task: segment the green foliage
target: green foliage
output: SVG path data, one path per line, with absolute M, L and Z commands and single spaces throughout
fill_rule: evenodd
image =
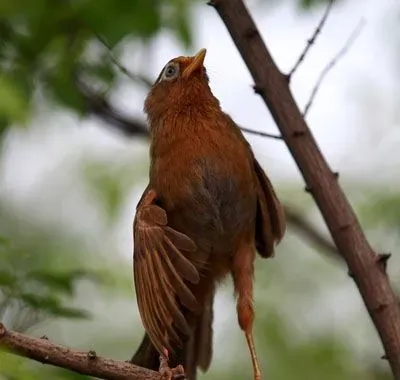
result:
M 69 234 L 62 228 L 45 225 L 36 223 L 29 219 L 11 217 L 16 211 L 10 212 L 9 208 L 0 203 L 0 320 L 13 328 L 20 330 L 25 330 L 48 318 L 85 319 L 92 315 L 84 308 L 73 305 L 77 287 L 87 283 L 102 287 L 130 287 L 122 281 L 123 277 L 115 275 L 115 266 L 101 262 L 88 265 L 89 252 L 80 238 Z M 116 276 L 118 280 L 112 281 Z
M 0 365 L 1 371 L 0 378 L 9 379 L 39 380 L 43 380 L 43 374 L 39 371 L 35 370 L 34 366 L 25 359 L 8 353 L 0 350 Z
M 4 244 L 0 249 L 0 266 L 2 269 L 0 272 L 0 320 L 5 318 L 7 322 L 7 312 L 19 316 L 10 323 L 23 320 L 23 326 L 16 324 L 13 328 L 22 329 L 28 328 L 31 323 L 34 324 L 40 319 L 51 316 L 55 317 L 76 318 L 88 318 L 88 313 L 81 309 L 65 306 L 66 298 L 74 296 L 74 288 L 77 281 L 86 278 L 93 278 L 94 274 L 89 271 L 75 269 L 54 271 L 37 264 L 35 269 L 26 266 L 22 263 L 16 265 L 16 256 L 24 257 L 21 250 L 16 247 L 9 244 Z M 25 325 L 26 318 L 35 315 L 31 322 Z M 44 261 L 42 265 L 48 265 Z
M 3 99 L 0 103 L 0 117 L 7 119 L 12 119 L 16 121 L 24 121 L 26 117 L 26 111 L 28 107 L 28 99 L 24 96 L 23 89 L 19 86 L 18 82 L 4 75 L 0 75 L 0 99 Z
M 108 165 L 103 164 L 96 162 L 91 162 L 86 164 L 84 170 L 85 178 L 93 195 L 99 199 L 104 208 L 105 214 L 113 221 L 118 214 L 123 203 L 126 192 L 126 181 L 123 180 L 129 177 L 122 176 L 123 168 L 116 169 Z
M 117 164 L 113 162 L 106 162 L 95 160 L 91 160 L 87 159 L 82 162 L 82 181 L 87 187 L 91 195 L 94 199 L 98 200 L 106 216 L 110 223 L 115 222 L 125 204 L 128 191 L 137 179 L 143 177 L 147 171 L 146 164 L 142 158 L 135 156 L 136 165 L 132 165 L 131 157 L 125 162 Z
M 109 89 L 113 86 L 118 73 L 109 57 L 108 48 L 115 48 L 121 44 L 131 40 L 144 42 L 144 46 L 161 31 L 171 31 L 185 48 L 189 48 L 193 40 L 192 7 L 197 2 L 184 0 L 131 0 L 74 0 L 68 1 L 40 0 L 33 2 L 29 0 L 19 0 L 10 2 L 2 1 L 0 8 L 0 135 L 11 124 L 24 124 L 32 114 L 35 104 L 35 95 L 39 92 L 46 95 L 46 99 L 62 107 L 66 107 L 82 115 L 86 113 L 86 103 L 76 84 L 77 78 L 89 78 Z M 326 2 L 326 0 L 298 0 L 300 5 L 307 9 L 315 5 Z M 106 42 L 107 47 L 99 42 L 99 37 Z M 96 54 L 91 53 L 96 46 Z
M 33 280 L 44 286 L 48 286 L 57 292 L 64 293 L 68 295 L 73 295 L 73 286 L 74 282 L 80 279 L 86 278 L 90 276 L 96 280 L 96 276 L 94 274 L 80 269 L 70 270 L 68 272 L 56 271 L 49 271 L 46 269 L 40 270 L 33 271 L 28 274 L 28 278 Z
M 322 5 L 325 5 L 331 1 L 331 0 L 300 0 L 299 3 L 300 6 L 306 10 L 309 10 L 310 8 Z M 339 3 L 340 2 L 336 0 L 332 0 L 334 1 L 337 3 Z
M 399 232 L 400 218 L 400 194 L 397 192 L 376 191 L 373 193 L 369 194 L 368 198 L 360 205 L 360 212 L 368 225 L 380 225 L 388 228 L 392 228 Z
M 122 0 L 73 0 L 69 1 L 41 0 L 33 2 L 29 0 L 20 0 L 12 2 L 0 2 L 0 126 L 4 129 L 9 123 L 23 123 L 32 110 L 32 100 L 37 90 L 43 90 L 48 99 L 63 107 L 70 108 L 82 114 L 85 110 L 85 103 L 76 85 L 76 76 L 95 79 L 112 87 L 116 72 L 112 62 L 107 57 L 109 53 L 103 45 L 93 62 L 88 63 L 88 50 L 98 43 L 99 35 L 112 49 L 124 40 L 134 39 L 146 42 L 155 36 L 162 28 L 173 32 L 186 47 L 190 46 L 192 39 L 192 31 L 189 20 L 191 3 L 183 0 L 157 0 L 153 1 L 143 0 L 126 1 Z

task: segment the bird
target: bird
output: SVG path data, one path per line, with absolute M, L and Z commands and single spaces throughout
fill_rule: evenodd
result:
M 221 108 L 219 100 L 212 93 L 205 64 L 206 49 L 201 49 L 195 56 L 178 56 L 166 64 L 151 88 L 144 102 L 144 111 L 147 115 L 150 138 L 150 158 L 149 183 L 137 205 L 133 225 L 133 277 L 139 313 L 145 330 L 145 335 L 131 362 L 137 365 L 162 372 L 168 379 L 184 377 L 189 380 L 195 380 L 198 370 L 207 371 L 212 360 L 213 316 L 213 302 L 218 285 L 230 274 L 233 280 L 238 323 L 245 336 L 252 365 L 254 380 L 261 380 L 261 373 L 253 336 L 254 307 L 253 296 L 254 263 L 257 251 L 262 258 L 274 257 L 276 245 L 284 238 L 286 227 L 284 210 L 269 179 L 256 159 L 251 147 L 238 126 Z

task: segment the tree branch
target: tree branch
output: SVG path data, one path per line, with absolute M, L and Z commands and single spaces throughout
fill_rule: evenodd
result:
M 92 114 L 98 117 L 109 124 L 112 127 L 128 136 L 148 136 L 149 132 L 144 122 L 140 120 L 126 117 L 112 107 L 102 95 L 98 94 L 93 90 L 83 80 L 79 79 L 75 82 L 86 103 L 86 109 L 87 113 Z
M 321 72 L 312 90 L 310 97 L 305 106 L 303 113 L 303 117 L 307 117 L 306 116 L 313 102 L 322 83 L 326 76 L 330 71 L 347 52 L 361 32 L 361 31 L 365 24 L 365 20 L 363 18 L 358 24 L 349 37 L 344 45 L 324 68 Z
M 317 27 L 314 31 L 313 34 L 310 39 L 308 39 L 306 46 L 302 52 L 298 59 L 290 71 L 287 75 L 289 81 L 306 57 L 309 51 L 314 44 L 317 38 L 321 32 L 324 26 L 334 3 L 334 0 L 329 0 L 328 4 L 322 17 Z
M 242 0 L 212 0 L 210 5 L 214 6 L 231 35 L 233 40 L 255 81 L 255 89 L 268 107 L 280 131 L 305 180 L 308 192 L 312 195 L 324 218 L 335 243 L 346 262 L 382 341 L 389 362 L 395 378 L 400 380 L 400 308 L 385 271 L 381 256 L 377 255 L 370 246 L 350 205 L 338 182 L 338 176 L 330 169 L 302 115 L 290 91 L 287 77 L 279 71 L 255 24 Z
M 44 364 L 48 364 L 68 369 L 76 372 L 82 374 L 109 380 L 133 380 L 137 379 L 144 380 L 160 380 L 160 373 L 153 371 L 125 362 L 108 359 L 98 356 L 94 351 L 84 352 L 75 351 L 60 345 L 53 344 L 45 338 L 36 338 L 27 336 L 23 334 L 6 330 L 3 324 L 0 323 L 0 346 L 9 350 L 13 353 L 35 360 Z
M 283 141 L 283 140 L 282 136 L 265 132 L 258 131 L 239 126 L 239 127 L 243 132 L 254 135 L 273 139 Z
M 150 88 L 153 84 L 149 78 L 145 77 L 145 76 L 134 73 L 121 64 L 117 58 L 115 57 L 113 49 L 103 37 L 97 34 L 96 36 L 99 42 L 106 48 L 108 52 L 108 56 L 110 60 L 122 73 L 133 81 L 138 82 L 145 86 L 145 87 Z

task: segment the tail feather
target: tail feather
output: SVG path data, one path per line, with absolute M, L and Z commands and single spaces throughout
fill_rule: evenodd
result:
M 132 364 L 156 371 L 158 371 L 160 362 L 159 361 L 159 354 L 151 342 L 149 335 L 145 334 L 139 347 L 133 356 L 130 361 Z
M 213 305 L 214 293 L 210 293 L 209 298 L 205 300 L 204 308 L 202 314 L 196 327 L 195 338 L 196 343 L 195 348 L 197 360 L 197 365 L 201 368 L 203 372 L 207 371 L 210 365 L 212 358 L 213 350 L 212 352 L 213 329 L 212 330 L 213 316 Z

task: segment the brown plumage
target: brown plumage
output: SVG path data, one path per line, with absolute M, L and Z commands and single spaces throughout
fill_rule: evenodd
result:
M 136 364 L 157 370 L 160 356 L 167 349 L 171 366 L 183 364 L 188 380 L 195 380 L 197 367 L 207 371 L 212 357 L 212 330 L 214 293 L 218 282 L 231 272 L 235 289 L 239 324 L 246 336 L 253 364 L 255 380 L 261 378 L 252 336 L 253 312 L 252 290 L 255 254 L 256 249 L 262 257 L 272 257 L 275 244 L 281 240 L 285 231 L 284 213 L 271 184 L 253 154 L 250 146 L 233 120 L 221 110 L 219 102 L 213 95 L 208 84 L 208 77 L 204 66 L 205 48 L 195 56 L 174 58 L 165 66 L 147 97 L 144 109 L 148 116 L 151 139 L 150 154 L 151 160 L 149 184 L 138 204 L 134 225 L 134 277 L 139 311 L 147 334 L 132 360 Z

